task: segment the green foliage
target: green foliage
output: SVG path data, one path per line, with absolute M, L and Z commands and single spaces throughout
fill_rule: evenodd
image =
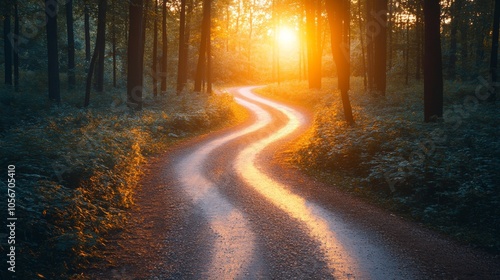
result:
M 299 90 L 296 82 L 282 86 L 282 90 L 268 89 L 268 94 L 276 93 L 286 98 L 306 104 L 302 99 L 310 98 L 316 102 L 314 124 L 311 130 L 287 152 L 289 161 L 304 168 L 315 177 L 327 173 L 329 178 L 349 178 L 349 182 L 342 186 L 350 191 L 376 200 L 391 208 L 459 238 L 497 252 L 500 250 L 500 168 L 500 136 L 497 127 L 499 111 L 498 105 L 476 104 L 478 106 L 464 106 L 467 96 L 473 97 L 475 86 L 459 85 L 446 85 L 450 92 L 446 98 L 456 103 L 445 108 L 447 118 L 442 123 L 428 124 L 423 123 L 421 100 L 415 93 L 421 92 L 420 85 L 416 84 L 406 88 L 391 88 L 386 98 L 368 96 L 362 92 L 360 79 L 355 79 L 351 95 L 356 124 L 353 128 L 345 124 L 340 97 L 325 90 L 295 97 L 291 92 L 305 92 L 305 83 Z M 327 80 L 324 88 L 336 88 L 335 84 Z
M 18 259 L 23 270 L 18 273 L 19 278 L 34 279 L 38 273 L 49 279 L 66 278 L 79 269 L 88 267 L 91 261 L 99 257 L 109 233 L 122 229 L 128 217 L 126 210 L 132 206 L 134 195 L 142 172 L 141 167 L 147 155 L 164 151 L 173 141 L 211 129 L 233 120 L 234 103 L 232 97 L 224 94 L 213 96 L 186 94 L 182 96 L 169 95 L 158 100 L 146 99 L 147 107 L 141 112 L 134 112 L 119 106 L 95 106 L 87 111 L 66 105 L 46 110 L 42 102 L 40 111 L 22 111 L 29 99 L 16 101 L 8 106 L 0 105 L 0 111 L 9 113 L 1 116 L 4 129 L 0 135 L 0 166 L 15 164 L 17 173 L 17 214 L 20 220 L 17 235 L 20 250 Z M 111 104 L 102 96 L 96 98 L 96 104 Z M 20 121 L 15 122 L 13 116 L 18 116 Z

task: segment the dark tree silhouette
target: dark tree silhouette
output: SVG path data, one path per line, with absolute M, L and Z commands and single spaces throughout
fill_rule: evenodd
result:
M 97 34 L 96 45 L 98 57 L 96 68 L 96 89 L 98 92 L 102 92 L 104 88 L 104 75 L 105 65 L 104 61 L 105 55 L 105 50 L 106 40 L 105 42 L 106 34 L 105 36 L 106 30 L 106 24 L 107 4 L 107 0 L 100 0 L 99 4 L 98 17 L 98 30 Z
M 442 64 L 442 59 L 440 33 L 440 2 L 433 0 L 424 0 L 424 7 L 425 31 L 424 62 L 424 122 L 430 122 L 435 121 L 443 117 L 443 87 Z
M 127 88 L 127 102 L 129 106 L 135 109 L 142 110 L 143 73 L 143 55 L 144 57 L 143 38 L 143 0 L 131 0 L 129 7 L 129 24 L 128 57 Z
M 88 6 L 89 5 L 85 4 L 84 9 L 84 23 L 85 43 L 85 59 L 88 63 L 91 59 L 91 52 L 90 33 L 90 19 Z
M 18 5 L 17 1 L 18 0 L 14 1 L 14 35 L 10 42 L 13 44 L 13 56 L 14 78 L 14 82 L 15 90 L 18 91 L 19 89 L 19 51 L 18 46 L 16 40 L 19 40 L 20 29 L 19 18 Z
M 45 0 L 45 9 L 47 20 L 46 28 L 47 38 L 47 46 L 48 68 L 48 83 L 49 99 L 58 103 L 60 102 L 60 88 L 59 67 L 58 44 L 57 19 L 57 1 Z
M 168 54 L 168 49 L 167 26 L 167 0 L 163 0 L 162 7 L 162 45 L 161 68 L 161 92 L 164 93 L 166 92 L 167 84 L 167 76 Z
M 185 44 L 186 44 L 185 40 L 186 16 L 186 0 L 181 0 L 180 20 L 179 35 L 179 57 L 178 64 L 177 87 L 177 94 L 180 94 L 184 88 L 186 82 L 187 68 L 187 56 Z
M 320 35 L 318 32 L 318 25 L 320 24 L 316 22 L 320 20 L 316 18 L 318 6 L 317 0 L 312 1 L 308 0 L 305 1 L 306 19 L 307 47 L 308 75 L 309 84 L 309 88 L 320 89 L 321 87 L 321 55 L 319 52 Z
M 4 8 L 5 8 L 3 15 L 4 15 L 4 27 L 3 31 L 4 47 L 4 54 L 5 60 L 4 64 L 5 74 L 5 84 L 12 85 L 12 45 L 10 42 L 9 36 L 11 32 L 11 14 L 10 7 L 9 3 L 6 3 Z
M 95 67 L 97 62 L 97 58 L 104 57 L 104 54 L 100 54 L 100 51 L 102 51 L 101 45 L 105 44 L 105 42 L 101 42 L 101 40 L 105 40 L 105 36 L 103 35 L 105 31 L 105 16 L 106 12 L 107 0 L 99 0 L 98 9 L 98 24 L 97 37 L 93 54 L 91 59 L 87 76 L 86 85 L 86 91 L 84 103 L 84 107 L 88 106 L 90 102 L 90 96 L 92 77 L 97 67 Z
M 155 1 L 154 10 L 153 29 L 153 43 L 152 64 L 152 71 L 153 95 L 156 97 L 158 94 L 158 71 L 157 67 L 158 43 L 158 22 L 156 12 L 157 14 L 158 8 L 158 1 Z
M 350 86 L 350 43 L 349 36 L 350 14 L 350 4 L 349 0 L 326 0 L 326 6 L 328 14 L 331 36 L 332 54 L 337 68 L 338 82 L 339 89 L 341 93 L 341 97 L 343 105 L 346 122 L 352 125 L 354 122 L 351 105 L 348 94 Z
M 68 57 L 67 68 L 68 74 L 68 84 L 70 88 L 74 87 L 76 83 L 75 70 L 75 46 L 74 31 L 73 8 L 73 0 L 68 0 L 66 4 L 66 13 L 67 35 L 67 51 Z
M 489 101 L 495 101 L 496 99 L 497 82 L 498 76 L 497 78 L 498 57 L 499 35 L 500 13 L 500 0 L 495 0 L 494 14 L 492 36 L 492 44 L 490 60 L 490 72 L 492 84 L 494 91 L 490 92 Z
M 203 79 L 206 78 L 207 86 L 207 92 L 211 94 L 211 69 L 210 65 L 211 47 L 210 33 L 211 25 L 211 0 L 203 0 L 203 15 L 202 24 L 201 39 L 200 44 L 198 61 L 195 79 L 194 91 L 201 92 Z
M 371 17 L 372 23 L 379 27 L 372 31 L 377 33 L 373 35 L 374 44 L 373 59 L 373 63 L 374 70 L 373 74 L 374 82 L 374 89 L 377 94 L 385 95 L 386 91 L 386 78 L 387 44 L 387 10 L 388 12 L 387 0 L 373 0 L 373 10 L 371 13 Z

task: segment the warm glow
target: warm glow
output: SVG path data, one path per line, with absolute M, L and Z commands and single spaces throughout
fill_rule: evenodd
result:
M 296 44 L 297 42 L 298 41 L 296 32 L 292 28 L 286 27 L 281 27 L 279 30 L 278 35 L 278 39 L 281 46 L 288 46 Z

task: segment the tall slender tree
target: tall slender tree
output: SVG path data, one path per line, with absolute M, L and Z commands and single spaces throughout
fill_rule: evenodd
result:
M 376 34 L 374 34 L 374 54 L 373 61 L 374 71 L 373 75 L 374 81 L 374 88 L 377 94 L 385 95 L 386 90 L 387 46 L 387 17 L 388 5 L 387 0 L 373 0 L 373 9 L 371 13 L 371 19 L 374 24 L 378 27 Z
M 112 71 L 113 79 L 113 87 L 117 88 L 117 50 L 116 29 L 116 20 L 115 1 L 113 0 L 111 4 L 113 13 L 112 12 L 111 27 L 111 33 L 112 40 L 111 38 L 112 48 L 112 61 L 113 73 Z
M 46 19 L 47 47 L 48 69 L 48 82 L 49 100 L 59 103 L 61 99 L 60 96 L 60 89 L 59 66 L 58 43 L 57 20 L 57 13 L 58 5 L 56 1 L 46 0 L 45 3 L 45 9 L 47 20 Z
M 3 15 L 4 17 L 3 37 L 4 41 L 4 55 L 5 59 L 4 66 L 5 79 L 4 80 L 6 85 L 12 85 L 12 46 L 11 41 L 8 36 L 11 35 L 11 14 L 10 3 L 6 3 Z
M 12 40 L 10 41 L 14 44 L 13 48 L 13 56 L 14 78 L 14 82 L 15 90 L 18 91 L 19 89 L 19 53 L 18 44 L 19 42 L 15 43 L 13 43 L 17 41 L 13 40 Z M 14 1 L 14 38 L 19 38 L 20 30 L 19 17 L 18 4 L 18 0 Z
M 155 13 L 152 15 L 154 16 L 153 23 L 153 43 L 152 64 L 152 71 L 153 95 L 156 97 L 158 94 L 158 71 L 157 67 L 158 61 L 157 63 L 158 47 L 158 25 L 157 14 L 156 14 L 158 10 L 158 1 L 155 1 L 154 10 Z
M 142 110 L 143 75 L 143 57 L 144 53 L 143 42 L 142 43 L 143 37 L 142 33 L 143 31 L 143 0 L 131 0 L 129 6 L 129 24 L 128 57 L 127 86 L 127 104 L 131 107 L 137 110 Z
M 436 121 L 443 117 L 443 87 L 442 64 L 441 42 L 440 33 L 440 2 L 433 0 L 424 0 L 425 37 L 424 56 L 424 121 L 429 122 Z
M 73 88 L 76 84 L 75 65 L 75 44 L 74 31 L 73 8 L 73 0 L 67 0 L 66 5 L 66 13 L 67 35 L 67 50 L 68 60 L 67 64 L 68 80 L 68 84 L 69 88 Z
M 500 0 L 495 0 L 494 13 L 493 23 L 492 28 L 492 43 L 490 61 L 490 72 L 492 84 L 494 91 L 490 93 L 488 100 L 491 101 L 496 101 L 496 90 L 498 89 L 497 82 L 498 76 L 497 72 L 498 64 L 498 58 L 499 36 L 500 14 Z
M 454 80 L 456 76 L 456 67 L 457 55 L 456 57 L 457 49 L 457 36 L 459 24 L 458 25 L 459 17 L 458 12 L 460 8 L 459 6 L 460 4 L 459 0 L 455 0 L 451 2 L 450 11 L 450 16 L 451 20 L 450 25 L 450 30 L 449 41 L 450 39 L 449 48 L 449 55 L 447 67 L 447 75 L 448 79 Z
M 85 60 L 90 63 L 91 57 L 91 52 L 90 33 L 90 18 L 88 4 L 85 3 L 84 8 L 84 24 L 85 44 Z
M 321 57 L 319 53 L 319 47 L 320 41 L 318 31 L 317 23 L 319 19 L 317 16 L 317 6 L 318 8 L 317 0 L 311 1 L 309 0 L 305 0 L 306 18 L 307 46 L 308 68 L 309 88 L 314 88 L 318 89 L 321 88 Z
M 96 41 L 96 48 L 98 48 L 98 58 L 96 68 L 96 89 L 98 92 L 102 92 L 104 88 L 105 59 L 106 31 L 106 24 L 107 4 L 107 0 L 100 0 L 99 4 L 98 15 L 98 29 Z
M 211 45 L 210 33 L 211 27 L 211 0 L 203 0 L 203 15 L 202 24 L 201 39 L 200 44 L 198 61 L 195 79 L 194 91 L 200 92 L 202 88 L 203 79 L 207 81 L 207 92 L 211 94 L 211 77 L 210 58 L 209 60 Z
M 345 119 L 347 123 L 351 125 L 354 124 L 354 119 L 352 113 L 352 109 L 349 98 L 348 92 L 350 88 L 350 26 L 350 0 L 327 0 L 326 3 L 331 34 L 331 38 L 332 54 L 337 68 L 338 80 L 338 85 L 341 95 L 344 111 Z
M 106 21 L 105 16 L 106 12 L 107 0 L 99 0 L 98 5 L 98 26 L 96 39 L 94 51 L 92 57 L 90 61 L 89 69 L 87 74 L 86 87 L 86 92 L 84 102 L 84 107 L 87 107 L 90 103 L 90 95 L 92 80 L 93 75 L 95 70 L 96 71 L 100 68 L 96 67 L 97 59 L 104 56 L 104 54 L 99 53 L 104 50 L 100 46 L 106 42 L 102 42 L 105 38 L 104 34 L 105 32 L 105 23 Z
M 185 84 L 185 75 L 187 75 L 187 55 L 185 52 L 186 49 L 184 45 L 185 43 L 186 14 L 186 0 L 181 0 L 180 18 L 179 33 L 179 56 L 178 63 L 177 90 L 177 94 L 180 94 L 184 88 Z
M 164 93 L 166 92 L 167 84 L 167 76 L 168 54 L 168 48 L 167 25 L 167 0 L 163 0 L 162 7 L 162 40 L 161 73 L 161 92 Z

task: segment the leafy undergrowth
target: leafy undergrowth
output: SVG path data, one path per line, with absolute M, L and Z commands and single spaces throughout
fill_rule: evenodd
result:
M 48 279 L 67 278 L 77 271 L 86 267 L 99 256 L 105 245 L 106 236 L 111 232 L 122 229 L 127 219 L 127 209 L 133 205 L 134 190 L 142 173 L 141 168 L 146 156 L 163 151 L 175 141 L 226 125 L 241 117 L 231 96 L 224 94 L 212 96 L 189 94 L 178 96 L 171 94 L 156 100 L 147 100 L 143 112 L 132 112 L 117 99 L 102 96 L 93 101 L 94 107 L 86 110 L 67 105 L 52 107 L 35 94 L 23 94 L 14 98 L 1 100 L 0 139 L 0 164 L 6 171 L 8 165 L 16 165 L 16 215 L 19 221 L 16 230 L 17 267 L 16 276 L 26 279 L 44 278 Z M 71 97 L 63 104 L 71 104 Z
M 355 127 L 345 125 L 339 92 L 335 91 L 336 85 L 332 80 L 324 81 L 324 90 L 309 92 L 305 82 L 286 83 L 279 87 L 275 85 L 262 90 L 264 94 L 294 103 L 303 104 L 313 110 L 315 116 L 312 128 L 284 153 L 285 160 L 300 167 L 313 176 L 319 177 L 336 185 L 341 181 L 342 188 L 364 197 L 455 237 L 459 240 L 476 245 L 496 253 L 500 252 L 500 134 L 498 128 L 500 110 L 498 105 L 487 104 L 479 101 L 485 93 L 479 82 L 467 84 L 447 84 L 445 90 L 445 121 L 434 123 L 423 124 L 422 85 L 418 84 L 390 88 L 386 97 L 374 97 L 364 93 L 360 79 L 354 79 L 350 95 L 356 122 Z

